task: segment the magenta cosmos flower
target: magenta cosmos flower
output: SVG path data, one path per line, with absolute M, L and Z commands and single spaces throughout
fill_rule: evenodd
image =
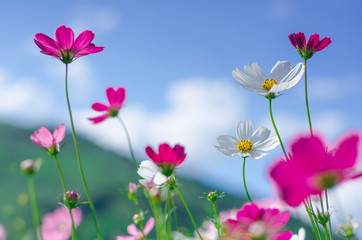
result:
M 93 104 L 92 104 L 91 108 L 96 111 L 99 112 L 104 112 L 104 114 L 100 116 L 92 118 L 87 118 L 95 124 L 103 121 L 109 117 L 114 117 L 118 116 L 118 113 L 125 101 L 126 97 L 126 92 L 125 88 L 121 87 L 115 89 L 111 87 L 110 87 L 106 89 L 106 94 L 109 104 L 110 105 L 106 105 L 102 103 L 97 102 Z
M 140 240 L 145 239 L 145 236 L 147 236 L 154 226 L 155 222 L 154 218 L 152 217 L 151 217 L 146 224 L 143 230 L 143 234 L 135 225 L 135 224 L 128 225 L 127 230 L 129 236 L 118 236 L 117 235 L 116 240 Z
M 176 167 L 183 163 L 186 157 L 186 155 L 184 147 L 178 144 L 172 147 L 166 143 L 162 143 L 158 149 L 159 153 L 157 153 L 153 150 L 151 146 L 146 146 L 146 153 L 151 160 L 146 160 L 141 162 L 140 166 L 137 172 L 143 179 L 140 180 L 140 183 L 145 186 L 151 182 L 155 184 L 156 186 L 160 186 L 167 182 L 171 176 L 174 172 L 175 167 Z
M 62 25 L 56 29 L 55 34 L 55 40 L 44 34 L 40 33 L 36 33 L 34 40 L 35 44 L 41 49 L 41 53 L 55 57 L 62 61 L 63 63 L 68 64 L 78 58 L 89 54 L 96 53 L 103 51 L 104 47 L 96 47 L 92 42 L 94 38 L 94 33 L 88 30 L 83 31 L 75 40 L 74 37 L 74 33 L 72 29 Z
M 225 220 L 222 224 L 225 231 L 225 235 L 220 239 L 225 240 L 289 240 L 293 234 L 293 233 L 289 231 L 284 231 L 280 229 L 288 222 L 290 216 L 289 212 L 280 213 L 279 209 L 269 209 L 259 208 L 256 204 L 252 203 L 248 203 L 243 206 L 237 213 L 236 220 L 231 219 Z
M 69 209 L 65 207 L 61 207 L 52 212 L 46 214 L 42 219 L 41 231 L 42 231 L 43 240 L 68 240 L 71 235 L 72 230 L 71 223 L 71 218 L 69 213 Z M 76 208 L 77 209 L 72 209 L 72 213 L 75 227 L 78 227 L 82 220 L 82 213 L 80 209 Z
M 45 150 L 51 155 L 55 155 L 60 152 L 59 143 L 64 139 L 65 135 L 65 124 L 61 124 L 54 130 L 53 135 L 50 131 L 50 130 L 43 126 L 41 127 L 33 133 L 30 137 L 31 141 L 35 144 L 41 147 Z
M 337 184 L 350 179 L 356 178 L 361 176 L 361 174 L 356 174 L 355 169 L 358 164 L 358 155 L 360 139 L 360 135 L 356 132 L 344 136 L 339 139 L 335 148 L 329 149 L 321 137 L 316 135 L 312 136 L 301 136 L 292 142 L 290 150 L 291 154 L 287 161 L 281 159 L 271 168 L 270 173 L 271 178 L 275 181 L 281 198 L 289 205 L 295 207 L 302 203 L 307 196 L 315 194 L 321 194 L 324 189 L 333 187 Z
M 291 43 L 297 50 L 301 57 L 306 60 L 312 57 L 315 52 L 323 50 L 326 47 L 331 43 L 331 39 L 327 37 L 326 37 L 321 40 L 319 40 L 319 34 L 314 33 L 316 34 L 310 36 L 308 43 L 306 43 L 306 39 L 304 33 L 300 32 L 299 33 L 295 33 L 291 34 L 288 36 Z

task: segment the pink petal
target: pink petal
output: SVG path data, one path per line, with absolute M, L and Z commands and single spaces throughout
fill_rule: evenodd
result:
M 166 143 L 159 145 L 159 155 L 162 162 L 170 163 L 174 163 L 175 158 L 173 156 L 173 149 Z
M 288 37 L 292 45 L 296 48 L 297 48 L 296 34 L 294 33 L 289 35 L 288 36 Z
M 67 50 L 71 49 L 72 46 L 74 41 L 74 33 L 72 29 L 70 28 L 68 28 L 63 25 L 56 29 L 55 36 L 57 41 L 62 49 Z
M 116 90 L 112 87 L 110 87 L 106 89 L 106 94 L 108 101 L 110 104 L 110 106 L 113 106 L 115 104 L 116 94 Z
M 116 236 L 116 240 L 138 240 L 132 236 Z
M 185 148 L 182 146 L 178 144 L 174 146 L 173 150 L 174 152 L 177 156 L 177 166 L 181 164 L 184 161 L 186 157 Z
M 95 36 L 94 33 L 88 30 L 85 30 L 76 38 L 72 47 L 73 50 L 77 51 L 77 52 L 86 48 L 90 45 Z
M 270 238 L 270 240 L 290 240 L 293 234 L 292 232 L 288 231 L 286 232 L 285 232 L 274 234 L 268 238 Z
M 40 33 L 37 33 L 35 36 L 35 41 L 47 48 L 55 49 L 59 50 L 60 48 L 59 44 L 54 40 L 48 36 L 44 34 Z
M 54 140 L 53 145 L 55 144 L 59 144 L 64 138 L 66 133 L 65 129 L 66 129 L 64 124 L 60 124 L 54 131 L 53 136 Z
M 110 108 L 104 104 L 97 102 L 93 104 L 92 104 L 91 108 L 96 111 L 101 112 L 105 111 L 109 111 Z
M 324 49 L 326 47 L 331 43 L 331 39 L 326 37 L 322 39 L 317 45 L 318 46 L 315 46 L 316 51 L 320 51 Z
M 53 145 L 53 136 L 51 132 L 45 127 L 41 127 L 33 133 L 30 137 L 31 141 L 35 144 L 42 147 L 49 147 Z
M 360 146 L 360 137 L 358 133 L 351 133 L 354 135 L 349 135 L 348 137 L 344 136 L 344 138 L 339 141 L 338 146 L 337 146 L 335 151 L 332 152 L 331 160 L 330 163 L 329 167 L 332 169 L 338 169 L 342 170 L 350 168 L 355 167 L 358 159 Z
M 296 33 L 296 38 L 298 47 L 301 49 L 303 49 L 303 48 L 306 43 L 306 39 L 304 33 L 300 32 L 297 34 Z
M 104 47 L 88 46 L 90 47 L 85 48 L 81 50 L 76 53 L 76 57 L 84 56 L 86 55 L 100 52 L 104 50 Z
M 155 219 L 152 217 L 151 217 L 146 224 L 144 228 L 144 234 L 147 235 L 148 235 L 150 231 L 151 231 L 154 226 L 155 222 Z
M 119 109 L 120 109 L 123 104 L 125 100 L 125 93 L 126 95 L 125 90 L 125 88 L 120 87 L 116 90 L 115 97 L 115 103 L 114 103 L 116 108 Z
M 138 239 L 141 237 L 142 237 L 142 232 L 136 228 L 138 227 L 135 226 L 135 224 L 130 224 L 132 225 L 128 225 L 127 230 L 128 233 L 135 238 Z
M 159 164 L 160 160 L 159 155 L 155 153 L 155 152 L 152 148 L 151 146 L 147 146 L 145 150 L 147 155 L 153 162 L 157 164 L 158 162 Z
M 311 35 L 308 41 L 307 45 L 307 49 L 311 49 L 315 48 L 315 47 L 319 42 L 319 34 L 314 33 L 316 34 Z
M 108 115 L 106 114 L 98 117 L 91 118 L 89 118 L 87 119 L 91 121 L 95 124 L 96 124 L 103 121 L 108 118 Z

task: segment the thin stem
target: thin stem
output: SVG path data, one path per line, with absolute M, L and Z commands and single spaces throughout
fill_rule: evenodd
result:
M 136 160 L 133 150 L 129 134 L 127 129 L 124 123 L 120 117 L 118 115 L 117 119 L 118 118 L 121 124 L 122 125 L 126 135 L 129 147 L 130 152 L 134 163 L 137 168 L 139 168 L 139 165 L 137 161 Z
M 313 234 L 315 239 L 322 239 L 317 237 L 316 227 L 313 219 L 308 207 L 306 202 L 305 201 L 303 202 L 306 210 L 308 214 L 311 224 Z
M 218 217 L 217 211 L 216 207 L 215 202 L 212 202 L 214 212 L 215 216 L 215 220 L 217 224 L 215 227 L 217 228 L 218 238 L 220 238 L 220 229 Z
M 176 206 L 174 201 L 172 191 L 171 193 L 171 202 L 173 209 L 175 221 L 175 226 L 177 231 L 178 229 L 178 223 L 176 210 Z
M 38 239 L 42 240 L 42 238 L 40 226 L 40 220 L 38 210 L 36 197 L 34 180 L 34 176 L 33 175 L 29 175 L 31 176 L 28 176 L 28 187 L 30 202 L 33 220 L 34 227 L 36 235 L 36 239 Z
M 137 199 L 136 196 L 133 200 L 134 203 L 136 208 L 137 213 L 139 214 L 140 218 L 139 226 L 142 233 L 143 235 L 143 229 L 144 229 L 142 217 L 141 210 L 139 206 L 139 204 Z
M 80 173 L 82 181 L 86 194 L 92 213 L 95 226 L 97 234 L 99 240 L 102 240 L 97 219 L 95 210 L 93 202 L 89 193 L 88 189 L 84 175 L 81 161 L 80 156 L 78 144 L 74 126 L 69 97 L 68 90 L 68 64 L 64 64 L 66 65 L 65 84 L 66 96 L 69 113 L 72 131 L 73 138 L 76 151 L 76 154 Z
M 327 229 L 326 224 L 323 224 L 324 234 L 326 240 L 330 239 L 328 237 L 328 233 Z
M 78 239 L 77 234 L 75 228 L 73 217 L 72 211 L 69 207 L 69 212 L 71 217 L 72 223 L 71 222 L 72 226 L 72 240 L 76 240 Z
M 331 240 L 333 239 L 332 232 L 331 219 L 330 217 L 331 215 L 329 211 L 329 205 L 328 196 L 327 189 L 325 189 L 325 193 L 326 203 L 327 211 L 329 215 L 329 235 Z
M 185 208 L 188 213 L 194 227 L 199 236 L 200 239 L 203 240 L 203 239 L 197 227 L 193 217 L 192 216 L 192 215 L 184 199 L 179 191 L 176 187 L 177 186 L 173 186 L 175 190 L 178 194 L 185 207 Z
M 58 168 L 59 173 L 61 180 L 62 185 L 64 193 L 64 195 L 66 194 L 67 190 L 65 184 L 64 178 L 61 170 L 59 162 L 56 155 L 54 155 L 54 158 Z M 71 220 L 72 224 L 72 240 L 74 240 L 74 235 L 76 235 L 76 231 L 75 231 L 73 215 L 72 214 L 71 209 L 69 209 L 70 213 Z
M 278 131 L 273 117 L 272 108 L 272 99 L 269 98 L 269 107 L 271 120 L 275 131 L 278 138 L 279 142 L 284 154 L 286 159 L 288 159 L 284 146 L 282 140 Z
M 311 135 L 313 135 L 312 125 L 311 120 L 309 108 L 308 98 L 307 83 L 307 61 L 308 60 L 304 59 L 305 71 L 305 95 L 306 107 L 308 119 L 309 126 Z
M 248 198 L 251 203 L 252 201 L 252 200 L 249 194 L 246 183 L 245 176 L 245 169 L 246 161 L 246 157 L 243 157 L 243 181 L 245 190 Z
M 313 209 L 312 202 L 310 196 L 308 197 L 309 201 L 308 199 L 309 204 L 309 208 L 311 212 L 313 219 L 315 223 L 316 228 L 320 239 L 322 239 L 318 223 L 318 221 L 315 216 L 316 216 L 316 215 Z

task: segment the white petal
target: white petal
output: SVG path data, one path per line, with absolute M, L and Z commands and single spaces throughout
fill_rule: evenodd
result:
M 249 152 L 251 158 L 256 159 L 258 159 L 268 154 L 268 153 L 261 152 L 253 150 Z
M 260 83 L 263 83 L 265 80 L 267 78 L 265 73 L 261 67 L 256 63 L 251 63 L 251 64 L 244 66 L 244 70 L 245 74 L 249 75 L 251 77 L 256 81 Z
M 167 182 L 168 181 L 168 177 L 167 177 L 160 172 L 158 172 L 155 176 L 153 180 L 153 183 L 154 181 L 155 185 L 160 186 Z
M 249 121 L 243 120 L 245 121 L 240 121 L 237 126 L 237 135 L 240 141 L 241 140 L 250 139 L 252 135 L 253 131 L 253 129 L 251 121 Z
M 279 83 L 280 79 L 281 80 L 290 72 L 292 64 L 288 61 L 278 61 L 274 67 L 272 69 L 270 75 L 270 79 L 274 79 Z
M 148 160 L 144 160 L 146 161 L 142 161 L 137 172 L 141 177 L 149 181 L 150 180 L 160 171 L 159 167 L 152 161 Z
M 280 80 L 277 85 L 274 85 L 270 91 L 271 92 L 275 93 L 284 90 L 288 89 L 296 85 L 304 74 L 304 64 L 302 63 L 298 63 L 284 78 Z
M 258 79 L 253 78 L 253 76 L 250 76 L 241 71 L 237 68 L 234 70 L 233 70 L 232 74 L 237 83 L 243 87 L 247 89 L 260 95 L 264 96 L 268 94 L 268 92 L 262 88 L 262 84 L 264 81 L 264 79 L 261 83 Z
M 237 138 L 227 135 L 222 135 L 218 137 L 217 140 L 220 145 L 221 146 L 215 146 L 219 151 L 228 156 L 233 156 L 239 152 L 238 148 L 237 150 L 238 140 Z
M 279 141 L 277 136 L 270 138 L 263 142 L 259 142 L 254 144 L 253 147 L 254 148 L 255 146 L 255 150 L 260 151 L 261 151 L 265 152 L 270 151 L 274 149 L 279 145 Z
M 254 144 L 258 142 L 262 142 L 266 140 L 270 135 L 271 131 L 268 129 L 263 127 L 259 127 L 253 134 L 251 138 L 250 137 L 250 141 Z
M 144 186 L 147 187 L 147 185 L 150 180 L 143 179 L 139 179 L 139 183 Z

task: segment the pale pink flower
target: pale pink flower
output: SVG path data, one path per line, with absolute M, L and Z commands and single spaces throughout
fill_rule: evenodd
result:
M 308 135 L 299 137 L 291 143 L 290 154 L 287 161 L 280 159 L 271 167 L 270 174 L 271 178 L 275 181 L 281 198 L 290 206 L 295 207 L 302 203 L 305 198 L 310 195 L 321 194 L 324 189 L 332 187 L 339 183 L 362 176 L 362 174 L 354 173 L 358 164 L 358 160 L 360 145 L 360 138 L 359 133 L 355 132 L 343 136 L 338 140 L 335 148 L 330 150 L 325 142 L 320 136 L 316 135 L 312 136 Z
M 218 240 L 218 233 L 216 228 L 213 222 L 209 220 L 203 222 L 202 228 L 199 228 L 199 231 L 203 239 L 204 240 Z M 199 240 L 201 238 L 197 235 L 199 234 L 195 231 L 194 233 L 195 239 Z
M 6 240 L 7 234 L 5 229 L 3 225 L 0 224 L 0 240 Z
M 125 235 L 119 236 L 116 237 L 116 240 L 140 240 L 144 239 L 145 236 L 147 236 L 154 226 L 155 222 L 154 218 L 152 217 L 151 217 L 146 224 L 143 230 L 143 234 L 139 229 L 138 230 L 135 224 L 128 225 L 127 230 L 129 236 Z
M 72 230 L 71 219 L 69 211 L 66 207 L 62 207 L 55 209 L 55 211 L 47 214 L 42 218 L 41 233 L 42 231 L 43 240 L 68 240 L 71 235 Z M 77 208 L 76 209 L 72 209 L 72 213 L 75 227 L 78 227 L 82 220 L 82 214 L 81 209 Z
M 83 31 L 74 41 L 74 33 L 72 29 L 62 25 L 56 29 L 55 34 L 55 40 L 46 35 L 41 33 L 37 33 L 34 40 L 35 44 L 41 49 L 41 53 L 55 57 L 62 61 L 63 63 L 68 64 L 78 58 L 89 54 L 96 53 L 103 51 L 104 47 L 96 47 L 92 42 L 94 38 L 94 33 L 88 30 Z
M 118 113 L 125 101 L 126 97 L 126 92 L 125 88 L 121 87 L 115 89 L 109 86 L 106 90 L 106 94 L 109 104 L 110 105 L 106 105 L 102 103 L 97 102 L 93 104 L 92 104 L 91 108 L 96 111 L 99 112 L 104 112 L 104 114 L 100 116 L 92 118 L 87 118 L 95 124 L 103 121 L 109 117 L 114 117 L 118 116 Z
M 50 130 L 43 126 L 41 127 L 33 133 L 30 137 L 31 141 L 35 144 L 47 150 L 50 155 L 53 155 L 58 153 L 60 149 L 59 148 L 59 144 L 64 138 L 66 133 L 65 130 L 65 124 L 61 124 L 54 130 L 53 135 L 50 131 Z
M 243 206 L 237 213 L 237 220 L 229 219 L 222 223 L 226 235 L 221 238 L 223 240 L 233 240 L 237 239 L 242 240 L 253 240 L 257 239 L 264 240 L 289 240 L 293 234 L 293 233 L 289 231 L 284 231 L 280 229 L 288 222 L 290 216 L 289 212 L 280 213 L 279 209 L 269 209 L 259 208 L 256 204 L 252 203 L 248 203 Z

